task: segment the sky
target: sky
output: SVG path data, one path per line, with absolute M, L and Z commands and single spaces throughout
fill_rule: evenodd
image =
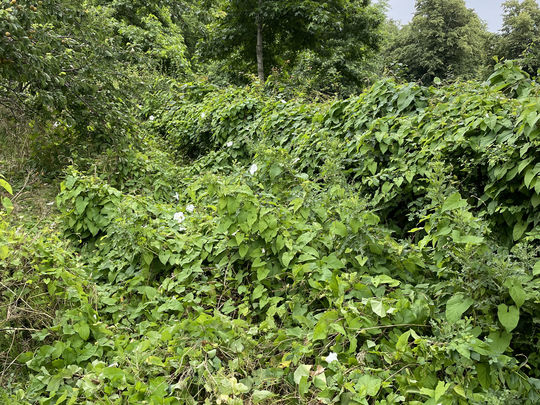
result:
M 487 23 L 488 29 L 492 32 L 496 32 L 501 28 L 502 22 L 502 8 L 501 6 L 504 0 L 465 0 L 468 7 L 474 9 L 481 19 Z M 404 24 L 408 23 L 411 19 L 414 12 L 414 8 L 415 0 L 388 0 L 389 7 L 388 14 L 389 17 Z

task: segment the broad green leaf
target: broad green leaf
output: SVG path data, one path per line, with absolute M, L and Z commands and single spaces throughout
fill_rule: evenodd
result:
M 300 380 L 299 384 L 298 385 L 298 390 L 301 396 L 303 396 L 308 392 L 310 384 L 309 380 L 309 376 L 303 376 Z
M 455 192 L 447 198 L 443 204 L 442 208 L 442 212 L 453 210 L 465 207 L 467 206 L 467 202 L 463 199 L 461 197 L 459 193 L 460 192 Z
M 539 205 L 540 205 L 540 195 L 535 193 L 531 198 L 531 203 L 534 209 L 535 208 Z
M 4 245 L 0 245 L 0 260 L 3 260 L 7 258 L 9 254 L 9 250 L 8 246 Z
M 462 317 L 463 313 L 467 311 L 474 302 L 471 298 L 466 297 L 462 294 L 458 293 L 449 299 L 446 305 L 446 317 L 449 323 L 453 323 L 457 322 Z
M 490 341 L 489 346 L 492 352 L 497 354 L 501 354 L 509 347 L 512 337 L 511 333 L 505 332 L 491 332 L 488 337 Z
M 152 262 L 154 258 L 154 257 L 153 253 L 149 251 L 145 251 L 144 253 L 143 251 L 142 257 L 143 261 L 146 265 L 150 265 Z
M 11 213 L 14 207 L 12 202 L 9 198 L 3 197 L 1 200 L 2 205 L 5 209 L 8 214 Z
M 528 224 L 523 222 L 519 222 L 514 226 L 513 231 L 513 237 L 514 241 L 515 241 L 519 240 L 527 229 L 528 225 Z
M 369 374 L 364 374 L 359 377 L 355 386 L 355 389 L 361 393 L 365 391 L 368 396 L 375 397 L 378 393 L 382 384 L 382 380 Z
M 273 392 L 265 390 L 254 390 L 252 396 L 252 402 L 256 404 L 265 400 L 277 396 Z
M 530 169 L 528 169 L 525 173 L 524 179 L 524 183 L 527 188 L 531 188 L 531 183 L 535 176 L 535 174 L 532 168 Z
M 106 367 L 100 372 L 103 377 L 113 381 L 122 380 L 125 376 L 125 372 L 121 369 L 114 367 Z
M 509 293 L 512 298 L 519 309 L 519 307 L 521 307 L 526 300 L 527 299 L 527 295 L 523 288 L 521 284 L 515 283 L 509 288 Z
M 338 221 L 334 221 L 332 224 L 331 228 L 333 233 L 340 236 L 344 237 L 347 236 L 347 228 L 342 222 Z
M 326 376 L 324 372 L 319 373 L 321 374 L 316 374 L 313 378 L 313 380 L 314 386 L 321 390 L 323 390 L 327 388 L 327 381 Z M 324 368 L 320 366 L 322 370 L 324 370 Z
M 324 258 L 325 263 L 329 266 L 328 267 L 334 270 L 341 269 L 345 267 L 345 266 L 341 260 L 333 253 L 328 256 L 329 257 Z
M 239 254 L 241 258 L 244 258 L 248 252 L 249 250 L 249 246 L 248 244 L 244 244 L 240 246 L 239 247 Z
M 260 285 L 254 289 L 254 290 L 252 294 L 252 298 L 253 300 L 257 299 L 261 297 L 265 289 L 264 286 Z
M 88 205 L 89 201 L 81 196 L 79 196 L 76 198 L 75 205 L 76 211 L 78 214 L 82 214 L 85 210 Z
M 328 323 L 324 320 L 320 320 L 316 325 L 313 330 L 313 341 L 322 340 L 326 339 L 328 330 Z
M 535 276 L 540 274 L 540 260 L 536 262 L 533 268 L 533 275 Z
M 408 342 L 411 335 L 411 331 L 410 330 L 400 335 L 396 343 L 396 350 L 403 352 L 408 346 Z
M 372 278 L 371 281 L 374 286 L 377 287 L 381 284 L 387 284 L 391 287 L 395 287 L 399 286 L 400 282 L 399 280 L 396 280 L 384 274 L 383 275 L 379 275 Z
M 464 389 L 461 385 L 457 384 L 459 385 L 454 386 L 453 390 L 459 395 L 464 398 L 467 399 L 467 396 Z
M 384 308 L 384 306 L 382 302 L 377 300 L 372 300 L 371 303 L 371 307 L 373 312 L 379 316 L 381 317 L 385 317 L 386 316 L 386 312 Z
M 86 341 L 89 337 L 90 333 L 90 331 L 89 327 L 87 323 L 83 321 L 79 322 L 73 326 L 74 329 L 82 339 Z
M 300 384 L 300 381 L 302 377 L 309 377 L 311 368 L 312 368 L 312 365 L 300 364 L 295 371 L 293 376 L 294 380 L 294 381 L 297 385 Z
M 287 268 L 294 257 L 294 252 L 284 252 L 281 257 L 283 265 Z
M 13 193 L 13 191 L 11 185 L 6 181 L 2 179 L 0 179 L 0 187 L 4 188 L 8 193 L 12 195 Z
M 171 255 L 171 252 L 167 250 L 168 251 L 164 251 L 160 252 L 159 257 L 158 255 L 160 262 L 164 265 L 166 265 Z
M 487 391 L 490 387 L 491 383 L 491 374 L 490 367 L 488 364 L 484 363 L 477 363 L 476 366 L 476 370 L 478 378 L 478 380 L 483 388 Z
M 270 272 L 270 268 L 267 266 L 262 266 L 257 269 L 257 280 L 259 281 L 263 280 L 267 277 Z
M 440 399 L 446 392 L 450 386 L 452 384 L 448 383 L 444 383 L 443 381 L 439 381 L 435 389 L 434 393 L 434 397 L 436 401 Z
M 48 384 L 46 389 L 48 392 L 55 393 L 57 392 L 63 380 L 63 379 L 62 375 L 53 375 Z
M 519 319 L 519 310 L 517 307 L 513 306 L 508 307 L 508 306 L 504 304 L 500 304 L 498 307 L 498 319 L 508 332 L 510 332 L 518 325 Z

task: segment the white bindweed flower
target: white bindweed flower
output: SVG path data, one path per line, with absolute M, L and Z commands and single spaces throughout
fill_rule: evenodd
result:
M 330 352 L 328 356 L 325 359 L 326 362 L 329 363 L 333 362 L 334 361 L 338 361 L 337 355 L 338 354 L 334 352 Z
M 60 125 L 59 122 L 54 122 L 53 127 L 56 128 Z
M 178 222 L 178 223 L 182 223 L 185 219 L 185 216 L 183 212 L 178 212 L 174 214 L 174 220 Z
M 250 174 L 253 175 L 257 172 L 258 168 L 257 164 L 252 164 L 252 165 L 249 170 Z
M 226 143 L 227 148 L 228 147 L 232 147 L 233 143 L 234 142 L 230 141 Z
M 195 209 L 195 206 L 192 204 L 190 204 L 186 206 L 186 211 L 190 213 L 193 213 Z
M 265 250 L 266 249 L 262 248 L 262 253 L 265 254 Z
M 149 118 L 150 121 L 153 121 L 155 118 L 152 114 Z
M 174 197 L 177 201 L 179 200 L 179 196 L 178 192 L 175 192 Z
M 201 119 L 202 117 L 204 119 L 206 116 L 207 115 L 203 112 L 201 115 Z

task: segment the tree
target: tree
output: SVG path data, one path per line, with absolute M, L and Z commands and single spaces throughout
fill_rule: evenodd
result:
M 14 1 L 0 3 L 0 91 L 0 121 L 10 119 L 27 124 L 32 124 L 33 154 L 36 161 L 47 169 L 56 169 L 57 164 L 66 163 L 76 153 L 91 153 L 126 137 L 134 123 L 129 113 L 134 103 L 133 90 L 140 85 L 140 81 L 127 64 L 131 53 L 123 48 L 113 36 L 113 24 L 106 11 L 77 0 L 45 0 L 31 6 Z
M 233 0 L 223 3 L 221 17 L 215 25 L 213 41 L 211 47 L 213 56 L 219 58 L 235 56 L 241 58 L 247 68 L 253 71 L 255 66 L 260 81 L 264 82 L 266 76 L 270 70 L 286 63 L 293 64 L 302 51 L 308 50 L 318 55 L 330 55 L 334 43 L 339 40 L 351 43 L 346 57 L 361 58 L 373 50 L 377 49 L 380 39 L 379 27 L 384 19 L 380 8 L 370 7 L 370 0 L 330 0 L 323 2 L 308 0 Z
M 403 65 L 408 79 L 429 83 L 436 77 L 443 79 L 468 78 L 474 77 L 486 59 L 487 33 L 486 27 L 473 10 L 467 8 L 463 0 L 417 0 L 415 14 L 411 23 L 403 28 L 391 51 L 394 60 Z
M 520 3 L 518 0 L 509 0 L 504 3 L 503 23 L 502 32 L 498 42 L 497 51 L 498 56 L 508 59 L 520 59 L 522 66 L 530 73 L 535 74 L 540 67 L 540 8 L 538 4 L 535 0 L 525 0 Z

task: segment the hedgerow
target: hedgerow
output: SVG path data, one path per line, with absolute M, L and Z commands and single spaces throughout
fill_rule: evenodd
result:
M 539 169 L 537 113 L 538 85 L 511 65 L 499 66 L 488 83 L 425 87 L 384 80 L 354 99 L 314 103 L 265 97 L 260 89 L 232 89 L 219 92 L 204 86 L 187 86 L 175 96 L 163 92 L 148 100 L 146 130 L 164 138 L 173 151 L 164 150 L 162 141 L 148 140 L 143 151 L 129 150 L 120 155 L 110 154 L 86 172 L 69 167 L 58 196 L 59 224 L 37 239 L 25 240 L 1 227 L 1 245 L 25 245 L 0 265 L 6 280 L 17 279 L 9 273 L 23 257 L 27 268 L 13 293 L 0 298 L 11 307 L 55 280 L 55 295 L 62 298 L 46 325 L 33 324 L 34 335 L 25 337 L 26 351 L 11 357 L 2 379 L 15 369 L 24 371 L 24 378 L 8 377 L 6 396 L 21 403 L 140 403 L 163 404 L 204 403 L 485 404 L 536 404 L 540 399 L 540 360 L 538 356 L 540 285 L 538 230 Z M 35 246 L 49 246 L 62 237 L 67 248 L 46 261 Z M 16 336 L 20 320 L 10 319 L 10 332 Z

